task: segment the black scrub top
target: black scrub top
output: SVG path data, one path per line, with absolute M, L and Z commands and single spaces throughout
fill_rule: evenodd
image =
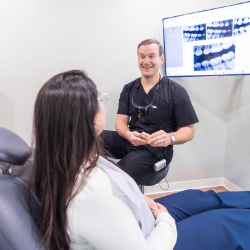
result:
M 199 122 L 186 90 L 180 85 L 172 80 L 164 76 L 153 88 L 151 88 L 148 94 L 146 94 L 141 83 L 141 77 L 130 83 L 125 85 L 120 95 L 118 110 L 117 114 L 130 116 L 129 127 L 131 131 L 145 132 L 151 134 L 157 131 L 162 130 L 168 133 L 177 131 L 179 127 L 187 126 Z M 143 147 L 150 151 L 156 158 L 160 159 L 165 158 L 167 161 L 167 165 L 171 161 L 173 153 L 173 148 L 172 144 L 167 147 L 152 147 L 149 145 L 144 145 L 139 147 L 139 148 Z M 134 146 L 127 140 L 126 145 L 128 151 L 138 148 Z M 145 107 L 148 106 L 148 109 L 137 107 Z M 142 118 L 137 117 L 140 113 Z

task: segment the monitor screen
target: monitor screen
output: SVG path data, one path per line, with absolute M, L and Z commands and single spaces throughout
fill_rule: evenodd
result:
M 246 2 L 209 10 L 176 16 L 163 19 L 164 48 L 165 50 L 165 67 L 167 76 L 203 76 L 226 75 L 250 74 L 250 2 Z

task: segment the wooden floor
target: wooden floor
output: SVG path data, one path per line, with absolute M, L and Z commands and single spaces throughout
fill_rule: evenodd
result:
M 199 190 L 205 191 L 212 190 L 216 192 L 220 192 L 229 191 L 229 190 L 222 186 L 219 187 L 205 188 Z M 175 193 L 177 192 L 169 192 L 167 193 L 162 193 L 158 194 L 148 195 L 147 196 L 153 199 L 155 199 L 163 197 L 171 194 Z

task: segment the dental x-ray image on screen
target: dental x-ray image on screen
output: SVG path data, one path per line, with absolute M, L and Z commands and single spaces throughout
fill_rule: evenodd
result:
M 206 24 L 200 24 L 196 25 L 183 27 L 183 42 L 189 42 L 201 40 L 206 40 Z
M 235 45 L 230 42 L 226 43 L 221 43 L 205 45 L 198 46 L 194 46 L 193 51 L 194 49 L 194 70 L 197 71 L 218 70 L 231 70 L 235 69 Z
M 249 35 L 250 33 L 250 17 L 245 17 L 241 18 L 235 18 L 234 21 L 234 26 L 233 35 L 236 36 L 245 35 Z
M 212 22 L 207 24 L 207 39 L 212 39 L 228 37 L 232 36 L 233 22 L 233 20 L 231 19 L 227 20 L 225 20 Z
M 190 13 L 184 13 L 178 16 L 167 17 L 163 19 L 164 45 L 165 66 L 166 76 L 170 77 L 209 76 L 236 75 L 250 75 L 250 64 L 248 59 L 250 58 L 250 1 L 221 7 L 207 10 Z

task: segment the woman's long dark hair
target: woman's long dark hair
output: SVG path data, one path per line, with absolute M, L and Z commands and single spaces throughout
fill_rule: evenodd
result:
M 50 250 L 69 249 L 70 241 L 66 231 L 67 221 L 67 208 L 70 202 L 75 195 L 86 182 L 86 180 L 92 169 L 96 166 L 98 158 L 101 152 L 101 146 L 95 128 L 95 117 L 99 110 L 96 87 L 92 80 L 86 76 L 83 71 L 73 70 L 56 75 L 46 82 L 39 92 L 35 103 L 34 114 L 33 135 L 35 151 L 35 159 L 32 173 L 36 193 L 41 202 L 40 215 L 40 229 L 44 238 L 44 242 Z M 73 189 L 80 171 L 83 171 L 83 178 L 81 184 L 77 190 Z

